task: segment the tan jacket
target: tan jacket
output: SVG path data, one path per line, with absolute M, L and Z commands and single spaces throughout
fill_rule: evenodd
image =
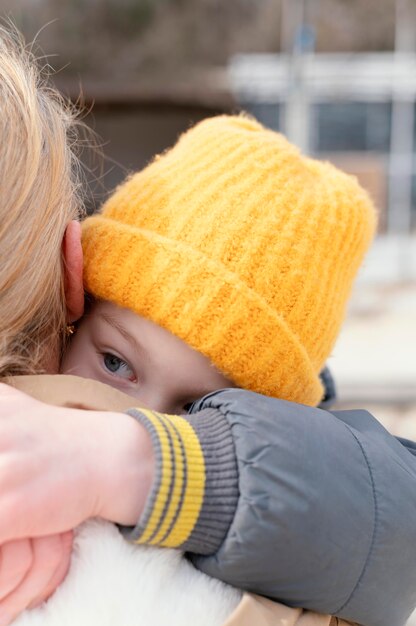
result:
M 295 609 L 252 594 L 245 593 L 240 603 L 225 623 L 224 626 L 344 626 L 353 625 L 337 618 L 299 609 Z
M 10 382 L 16 387 L 38 399 L 59 406 L 65 406 L 101 410 L 123 411 L 132 407 L 132 399 L 128 396 L 99 382 L 68 376 L 25 376 L 15 378 Z M 355 626 L 337 618 L 308 611 L 292 608 L 252 594 L 244 593 L 241 601 L 223 626 Z

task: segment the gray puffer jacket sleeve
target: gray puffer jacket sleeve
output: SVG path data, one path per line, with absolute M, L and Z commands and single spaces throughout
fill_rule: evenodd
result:
M 191 411 L 196 419 L 203 414 L 222 415 L 230 429 L 237 466 L 239 493 L 225 535 L 215 553 L 203 556 L 190 553 L 190 558 L 197 568 L 232 585 L 261 594 L 288 604 L 338 616 L 368 626 L 403 626 L 416 604 L 416 457 L 412 452 L 413 443 L 395 439 L 366 411 L 329 412 L 290 403 L 239 390 L 230 389 L 208 395 L 193 406 Z

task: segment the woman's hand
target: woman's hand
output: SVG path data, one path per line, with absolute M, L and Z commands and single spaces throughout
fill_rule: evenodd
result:
M 0 547 L 0 626 L 5 626 L 11 623 L 19 613 L 28 608 L 33 608 L 39 605 L 48 598 L 64 579 L 69 568 L 73 537 L 72 532 L 30 539 L 20 539 L 8 542 Z
M 6 385 L 0 384 L 0 546 L 15 539 L 53 535 L 71 530 L 89 517 L 99 517 L 127 525 L 135 524 L 143 509 L 153 478 L 153 453 L 149 436 L 145 428 L 128 415 L 123 414 L 53 407 L 38 401 Z

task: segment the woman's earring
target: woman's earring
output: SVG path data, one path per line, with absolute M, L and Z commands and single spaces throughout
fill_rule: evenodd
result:
M 66 325 L 65 332 L 66 337 L 68 337 L 72 336 L 75 332 L 75 325 L 73 324 L 69 324 L 69 323 Z

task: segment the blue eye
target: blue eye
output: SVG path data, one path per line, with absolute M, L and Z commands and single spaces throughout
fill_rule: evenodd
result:
M 103 356 L 104 366 L 110 373 L 131 381 L 135 381 L 136 379 L 135 375 L 132 369 L 128 363 L 119 357 L 111 353 L 104 353 Z

